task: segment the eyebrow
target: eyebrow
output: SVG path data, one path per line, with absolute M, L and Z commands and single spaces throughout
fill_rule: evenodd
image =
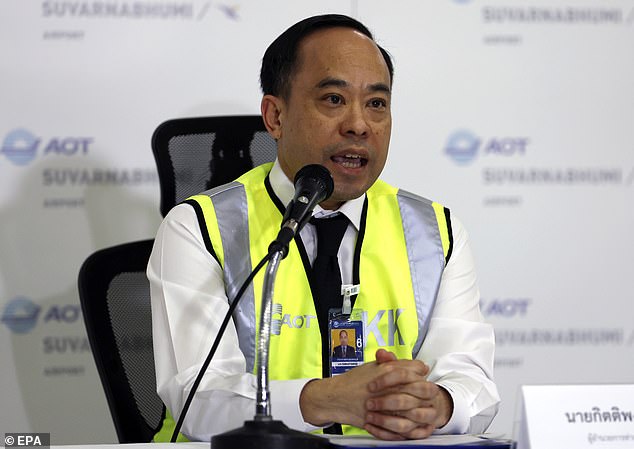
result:
M 321 80 L 316 86 L 319 90 L 328 87 L 334 87 L 345 88 L 349 86 L 348 82 L 342 79 L 330 77 L 328 77 Z M 390 95 L 391 91 L 390 87 L 384 83 L 379 82 L 369 85 L 366 90 L 373 92 L 382 92 Z

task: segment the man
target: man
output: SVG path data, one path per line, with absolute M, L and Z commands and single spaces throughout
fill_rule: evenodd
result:
M 348 333 L 344 330 L 339 331 L 339 345 L 334 347 L 332 354 L 334 358 L 356 358 L 356 353 L 355 348 L 348 345 Z
M 484 431 L 496 413 L 499 400 L 492 378 L 494 340 L 491 326 L 482 322 L 473 262 L 464 228 L 441 206 L 377 181 L 386 161 L 391 130 L 392 63 L 388 54 L 378 46 L 365 26 L 343 15 L 311 17 L 292 26 L 272 43 L 263 57 L 261 76 L 263 92 L 261 111 L 268 132 L 277 140 L 278 156 L 276 164 L 257 167 L 236 182 L 195 197 L 172 210 L 161 225 L 147 271 L 152 287 L 153 324 L 158 394 L 177 417 L 235 291 L 264 254 L 279 229 L 284 207 L 294 195 L 291 181 L 302 166 L 319 162 L 331 171 L 335 185 L 334 194 L 314 210 L 314 217 L 345 216 L 348 221 L 337 255 L 343 282 L 362 286 L 353 306 L 365 317 L 365 364 L 335 377 L 326 377 L 328 323 L 312 272 L 319 242 L 316 227 L 309 223 L 291 245 L 288 256 L 279 267 L 274 301 L 288 318 L 279 335 L 271 338 L 270 384 L 273 416 L 295 429 L 309 431 L 341 423 L 346 433 L 362 429 L 381 439 L 427 438 L 432 432 L 457 433 Z M 210 436 L 239 426 L 253 416 L 255 391 L 254 365 L 256 328 L 262 284 L 261 274 L 237 309 L 230 326 L 197 391 L 181 431 L 190 438 L 208 440 Z

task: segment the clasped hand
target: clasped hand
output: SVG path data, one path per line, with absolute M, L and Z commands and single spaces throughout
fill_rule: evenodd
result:
M 312 381 L 305 386 L 300 398 L 300 406 L 305 420 L 315 425 L 323 425 L 329 422 L 337 422 L 363 428 L 377 438 L 388 440 L 419 439 L 428 437 L 435 429 L 446 424 L 452 412 L 452 401 L 447 391 L 426 379 L 430 368 L 419 360 L 398 360 L 393 353 L 381 349 L 376 352 L 376 361 L 362 365 L 336 377 Z

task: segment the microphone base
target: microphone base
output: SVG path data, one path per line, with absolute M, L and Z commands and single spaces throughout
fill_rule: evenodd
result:
M 329 449 L 333 447 L 330 443 L 328 439 L 288 428 L 282 421 L 274 420 L 269 421 L 245 421 L 244 425 L 240 428 L 216 435 L 211 438 L 211 449 Z

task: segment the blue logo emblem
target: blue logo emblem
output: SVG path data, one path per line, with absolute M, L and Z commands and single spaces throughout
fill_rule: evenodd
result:
M 29 299 L 24 297 L 17 297 L 6 304 L 1 320 L 12 332 L 19 334 L 24 334 L 30 332 L 36 325 L 39 314 L 42 308 Z
M 7 134 L 0 149 L 0 153 L 2 153 L 12 162 L 16 165 L 24 166 L 30 163 L 36 156 L 37 149 L 41 140 L 27 130 L 23 129 L 15 129 Z
M 448 139 L 445 148 L 446 154 L 456 162 L 461 165 L 465 165 L 471 162 L 476 156 L 481 143 L 479 138 L 471 132 L 467 130 L 458 130 L 451 134 Z

